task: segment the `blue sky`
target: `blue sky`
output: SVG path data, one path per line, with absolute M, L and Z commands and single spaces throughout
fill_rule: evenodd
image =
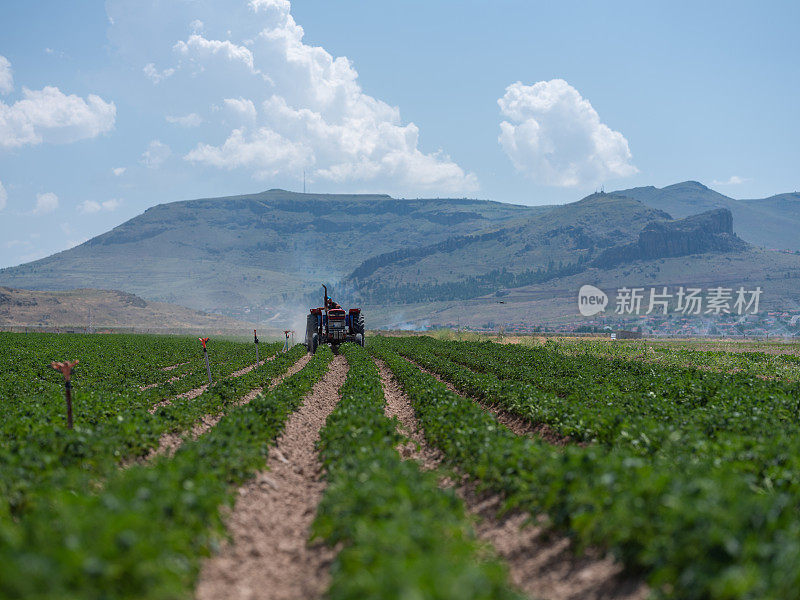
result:
M 697 180 L 735 198 L 755 198 L 800 189 L 799 38 L 800 9 L 796 2 L 597 2 L 427 1 L 386 2 L 255 0 L 111 0 L 104 2 L 3 2 L 0 6 L 0 242 L 0 268 L 60 251 L 105 231 L 153 205 L 174 200 L 255 192 L 275 187 L 300 190 L 305 169 L 311 192 L 384 192 L 399 196 L 466 196 L 529 204 L 575 201 L 603 185 L 609 189 Z

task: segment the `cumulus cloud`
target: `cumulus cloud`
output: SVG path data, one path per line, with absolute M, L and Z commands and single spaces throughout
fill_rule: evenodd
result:
M 78 209 L 83 213 L 90 214 L 97 213 L 102 211 L 107 212 L 111 212 L 117 209 L 121 205 L 121 201 L 118 199 L 110 199 L 110 200 L 99 202 L 87 200 L 78 205 Z
M 607 178 L 631 176 L 636 173 L 628 143 L 624 136 L 601 122 L 598 114 L 589 101 L 581 96 L 577 90 L 561 78 L 548 81 L 542 81 L 530 86 L 517 82 L 508 86 L 505 95 L 497 101 L 502 114 L 507 120 L 501 121 L 498 141 L 518 171 L 543 184 L 559 186 L 571 186 L 600 183 Z
M 159 168 L 172 154 L 170 147 L 157 140 L 152 140 L 148 146 L 147 150 L 142 154 L 140 162 L 146 167 L 154 169 Z
M 0 210 L 2 210 L 6 207 L 8 195 L 1 181 L 0 182 Z
M 185 41 L 178 41 L 174 46 L 174 50 L 182 56 L 199 63 L 212 58 L 218 58 L 235 63 L 243 64 L 250 72 L 255 72 L 253 53 L 246 47 L 235 44 L 230 41 L 213 40 L 204 38 L 201 34 L 194 33 Z
M 4 56 L 0 55 L 0 94 L 7 94 L 14 90 L 13 78 L 10 61 Z
M 323 48 L 308 45 L 303 41 L 304 31 L 293 19 L 289 0 L 252 0 L 248 3 L 260 30 L 245 46 L 226 40 L 214 40 L 195 34 L 173 46 L 183 64 L 193 64 L 195 76 L 226 73 L 229 81 L 235 81 L 230 68 L 239 65 L 236 92 L 243 91 L 241 97 L 224 99 L 225 109 L 243 118 L 223 141 L 202 142 L 184 156 L 189 161 L 225 169 L 245 169 L 258 179 L 280 173 L 299 173 L 306 168 L 311 179 L 338 182 L 375 182 L 391 191 L 432 190 L 444 193 L 473 191 L 479 187 L 475 175 L 466 172 L 443 152 L 425 153 L 419 147 L 419 128 L 413 123 L 402 123 L 399 109 L 364 93 L 358 81 L 358 73 L 346 57 L 334 57 Z
M 107 102 L 95 95 L 89 95 L 86 100 L 74 95 L 65 95 L 56 87 L 48 86 L 38 91 L 22 88 L 23 99 L 11 105 L 0 102 L 0 147 L 13 148 L 28 145 L 36 145 L 43 142 L 66 143 L 97 136 L 113 129 L 116 116 L 116 108 L 113 102 Z
M 126 167 L 116 167 L 118 168 L 113 168 L 112 171 L 113 175 L 117 176 L 118 177 L 123 175 L 126 171 Z
M 33 210 L 33 215 L 42 215 L 51 213 L 57 209 L 59 205 L 59 200 L 56 194 L 50 192 L 46 193 L 41 193 L 36 195 L 36 204 Z
M 223 100 L 226 108 L 235 114 L 248 120 L 254 121 L 257 116 L 256 108 L 252 100 L 246 99 L 241 97 L 237 99 L 233 98 L 227 98 Z
M 713 180 L 712 183 L 714 185 L 739 185 L 747 182 L 752 180 L 750 178 L 746 178 L 734 175 L 727 180 L 720 181 L 718 180 Z
M 159 71 L 156 67 L 154 63 L 147 63 L 143 69 L 145 75 L 153 84 L 157 85 L 163 80 L 172 76 L 175 72 L 175 68 L 169 68 Z
M 167 122 L 188 128 L 197 127 L 202 124 L 203 120 L 197 113 L 192 113 L 182 116 L 175 116 L 167 115 L 165 118 Z

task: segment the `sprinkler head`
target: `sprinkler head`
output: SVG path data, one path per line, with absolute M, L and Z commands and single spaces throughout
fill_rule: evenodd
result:
M 50 366 L 54 369 L 60 371 L 64 378 L 65 382 L 70 382 L 71 376 L 72 371 L 79 362 L 79 360 L 75 360 L 73 361 L 55 362 L 51 362 Z

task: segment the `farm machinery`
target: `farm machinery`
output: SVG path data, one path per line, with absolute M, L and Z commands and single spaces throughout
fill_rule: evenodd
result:
M 346 311 L 328 296 L 326 285 L 322 285 L 324 292 L 324 306 L 310 309 L 310 313 L 307 317 L 307 324 L 305 340 L 305 345 L 312 354 L 320 344 L 329 344 L 335 347 L 344 342 L 353 342 L 363 346 L 365 330 L 364 318 L 359 308 L 352 308 Z

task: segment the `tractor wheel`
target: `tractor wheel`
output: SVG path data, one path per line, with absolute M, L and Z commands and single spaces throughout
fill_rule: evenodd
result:
M 310 350 L 313 355 L 315 353 L 318 346 L 318 336 L 319 335 L 315 334 L 312 336 L 312 340 Z
M 364 345 L 364 335 L 359 333 L 355 335 L 356 343 L 363 347 Z
M 354 332 L 357 334 L 361 334 L 363 338 L 365 331 L 365 322 L 363 314 L 359 314 L 353 327 Z

